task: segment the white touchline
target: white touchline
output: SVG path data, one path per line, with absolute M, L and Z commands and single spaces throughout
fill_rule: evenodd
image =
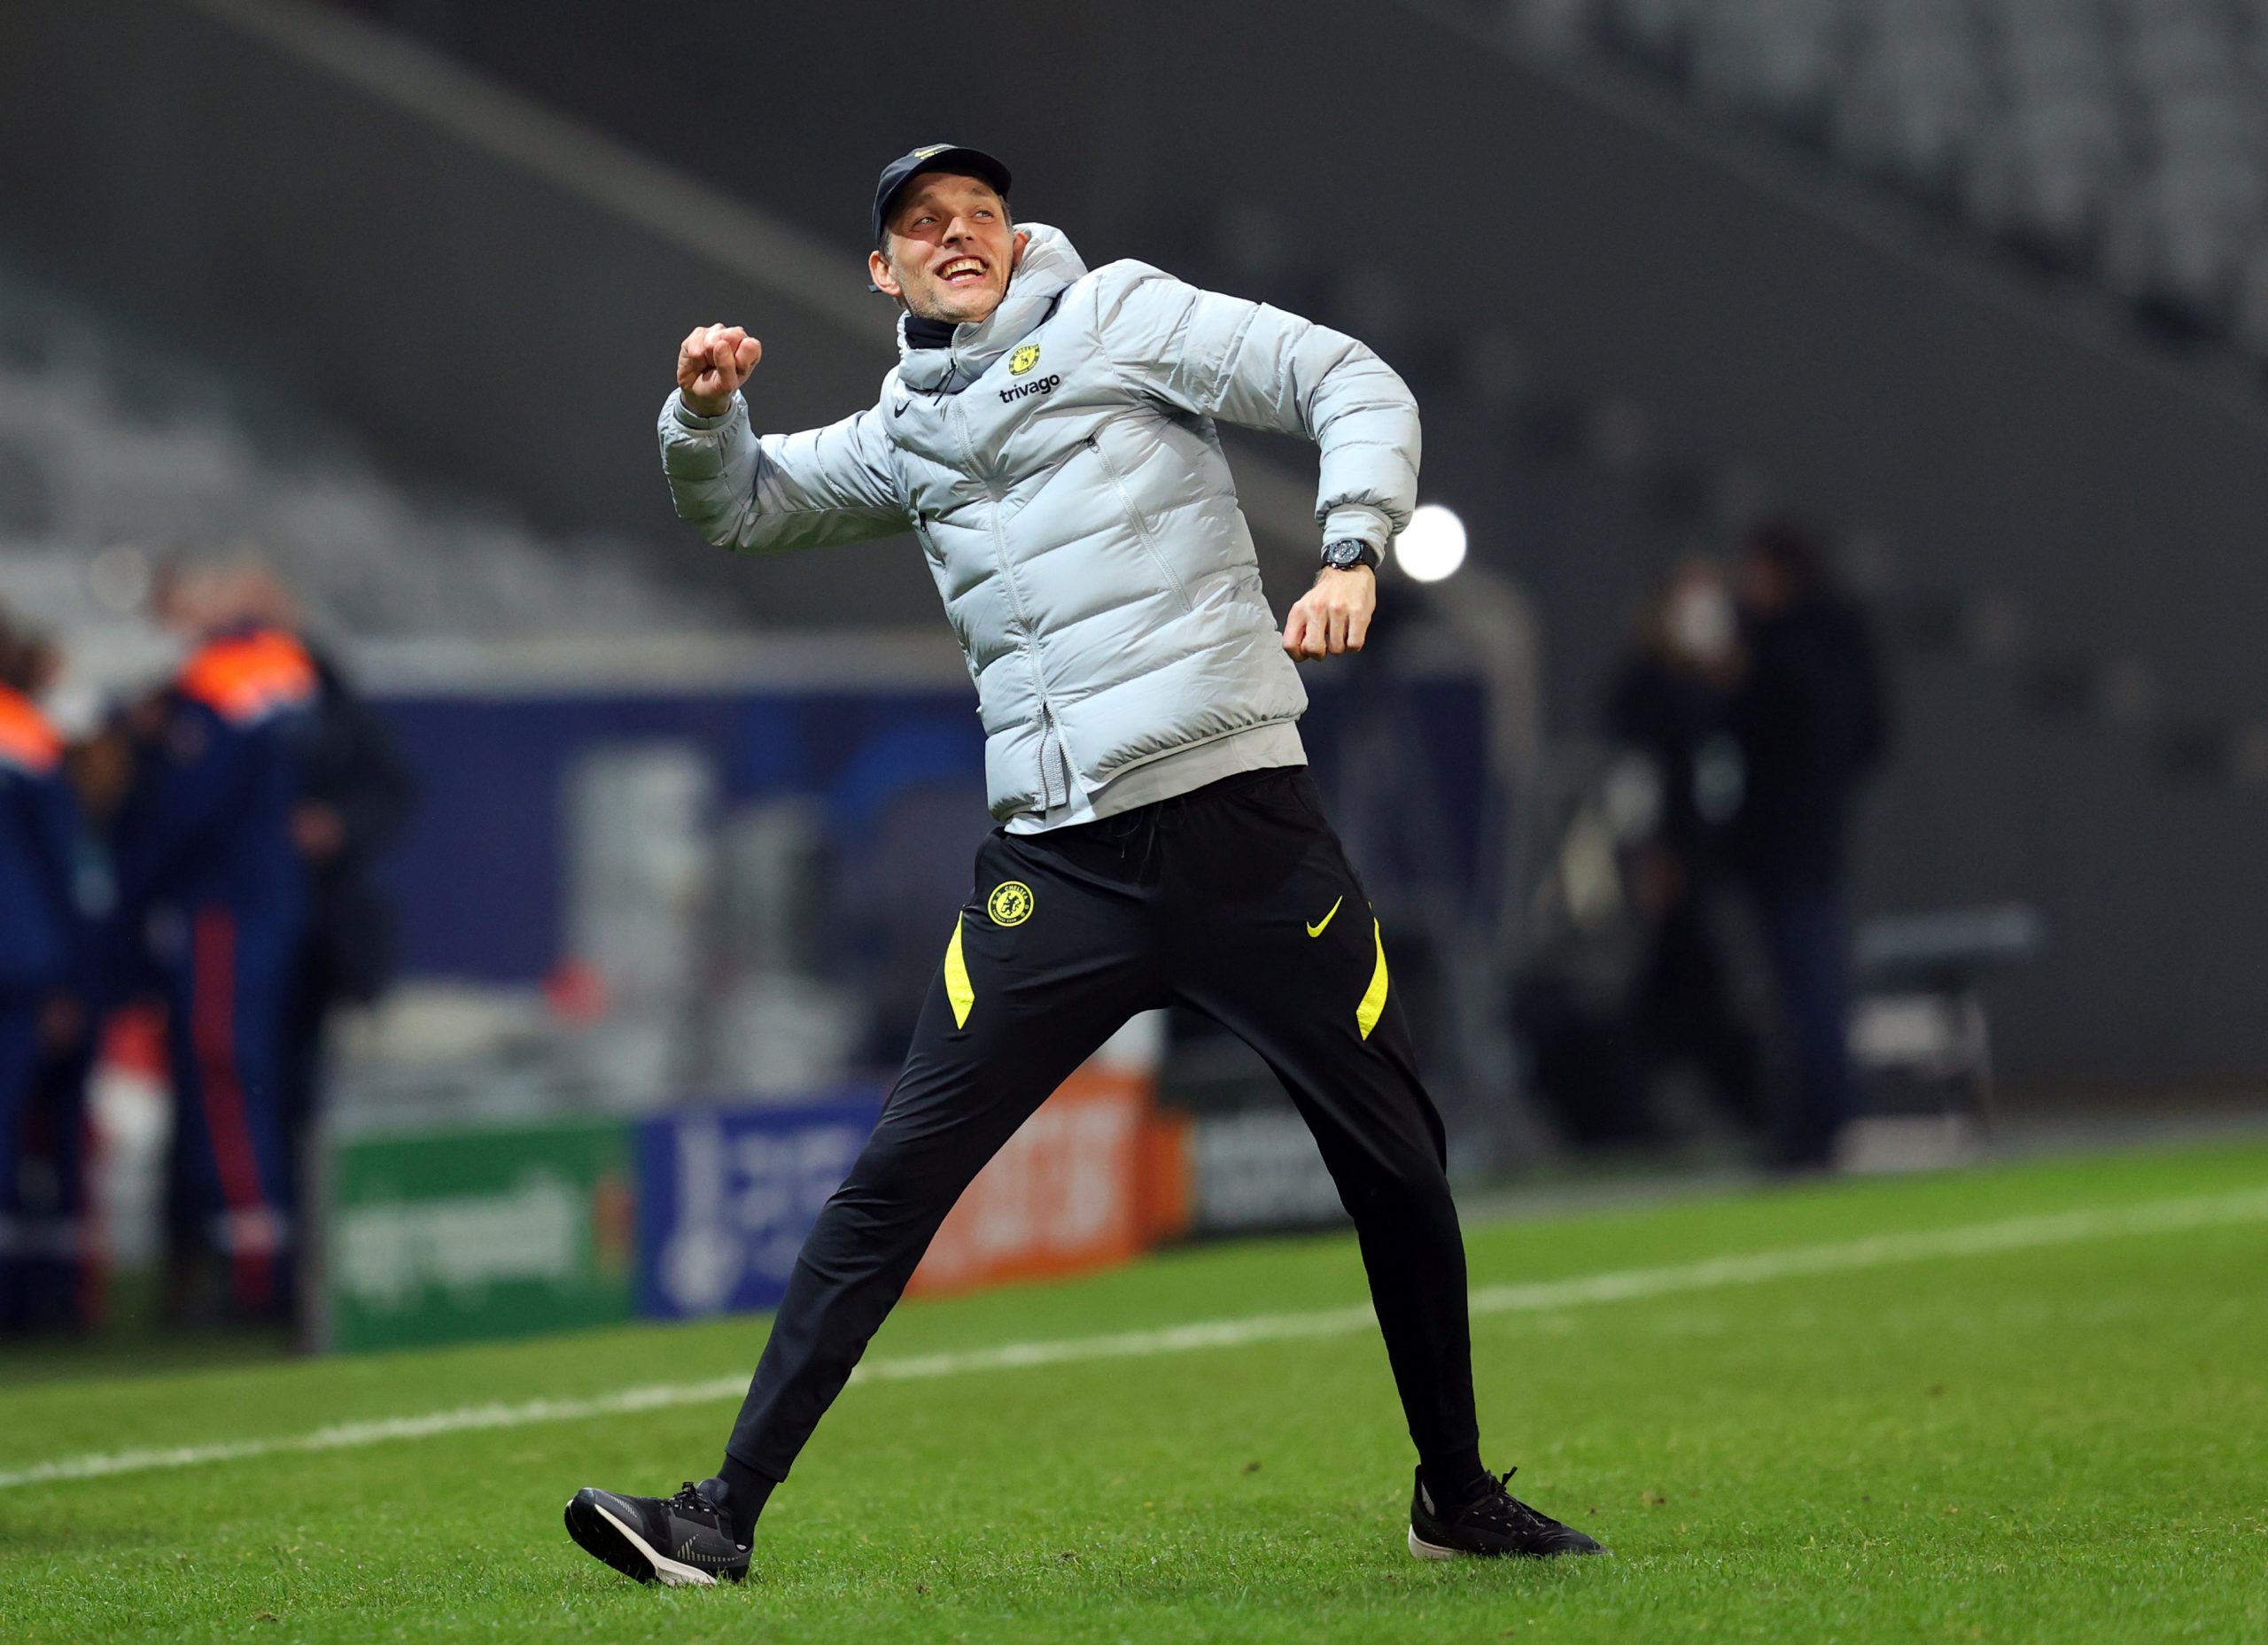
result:
M 2121 1237 L 2268 1221 L 2268 1188 L 2241 1192 L 2028 1217 L 1526 1284 L 1481 1287 L 1470 1294 L 1475 1315 L 1538 1312 L 1878 1268 L 1938 1258 L 1981 1255 Z M 0 1489 L 222 1463 L 283 1454 L 327 1452 L 458 1432 L 566 1422 L 737 1399 L 746 1391 L 744 1374 L 695 1382 L 634 1387 L 591 1397 L 495 1403 L 329 1426 L 298 1435 L 78 1455 L 0 1472 Z M 856 1382 L 912 1380 L 1089 1361 L 1141 1358 L 1273 1341 L 1357 1333 L 1373 1328 L 1373 1310 L 1367 1304 L 1315 1312 L 1272 1315 L 866 1362 L 852 1374 Z

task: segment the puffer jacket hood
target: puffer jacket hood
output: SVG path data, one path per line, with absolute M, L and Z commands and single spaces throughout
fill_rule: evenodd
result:
M 693 416 L 673 395 L 660 420 L 663 454 L 678 511 L 712 541 L 749 552 L 821 546 L 913 530 L 977 686 L 990 808 L 1001 819 L 1037 817 L 1102 795 L 1112 782 L 1146 764 L 1297 719 L 1307 699 L 1268 603 L 1214 420 L 1309 437 L 1323 447 L 1317 515 L 1324 539 L 1358 536 L 1383 550 L 1413 507 L 1419 440 L 1416 407 L 1401 379 L 1355 339 L 1265 306 L 1200 291 L 1137 261 L 1088 271 L 1066 237 L 1043 224 L 1023 224 L 1031 242 L 999 307 L 982 323 L 959 325 L 945 349 L 902 349 L 875 407 L 824 429 L 756 437 L 741 395 L 717 418 Z

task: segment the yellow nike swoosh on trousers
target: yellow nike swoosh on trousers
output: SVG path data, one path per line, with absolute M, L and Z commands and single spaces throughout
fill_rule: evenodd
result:
M 1343 896 L 1336 901 L 1320 921 L 1306 926 L 1307 933 L 1312 938 L 1319 936 L 1323 931 L 1331 922 L 1343 902 Z

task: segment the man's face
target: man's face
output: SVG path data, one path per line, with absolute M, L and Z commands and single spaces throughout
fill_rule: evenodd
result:
M 1740 563 L 1738 594 L 1741 605 L 1752 614 L 1767 617 L 1776 615 L 1790 604 L 1794 592 L 1783 570 L 1770 556 L 1751 547 L 1744 553 Z
M 1006 203 L 990 185 L 975 177 L 949 173 L 929 173 L 916 176 L 901 193 L 887 227 L 887 255 L 880 249 L 870 255 L 870 275 L 876 288 L 899 299 L 917 316 L 959 324 L 979 322 L 989 317 L 1002 300 L 1029 237 L 1012 229 Z

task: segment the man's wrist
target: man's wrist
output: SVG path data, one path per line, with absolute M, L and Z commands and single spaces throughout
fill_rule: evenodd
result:
M 678 392 L 679 409 L 681 418 L 691 420 L 701 425 L 712 426 L 729 415 L 733 408 L 734 394 L 728 394 L 713 412 L 703 410 L 681 388 Z
M 1375 572 L 1380 563 L 1380 555 L 1376 547 L 1364 539 L 1344 537 L 1327 541 L 1320 551 L 1324 569 L 1344 570 L 1366 568 Z

